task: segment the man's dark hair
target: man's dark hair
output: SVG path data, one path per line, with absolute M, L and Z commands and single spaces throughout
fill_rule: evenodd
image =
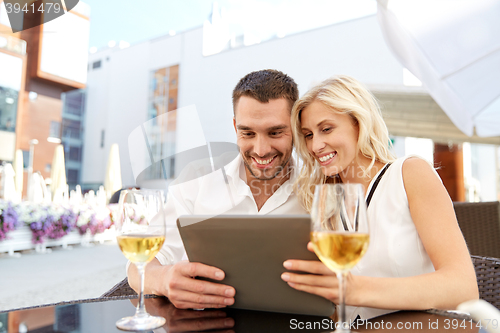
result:
M 280 71 L 269 69 L 265 70 L 255 71 L 248 74 L 239 81 L 233 91 L 232 97 L 233 103 L 233 112 L 235 112 L 236 106 L 241 96 L 247 96 L 255 99 L 262 103 L 266 103 L 274 99 L 284 98 L 289 101 L 291 112 L 293 105 L 298 98 L 299 94 L 297 85 L 293 79 Z

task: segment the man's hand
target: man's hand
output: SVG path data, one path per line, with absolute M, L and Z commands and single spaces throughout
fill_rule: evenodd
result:
M 223 271 L 217 268 L 199 263 L 191 263 L 184 260 L 169 267 L 167 271 L 163 274 L 162 283 L 164 288 L 163 292 L 176 307 L 183 309 L 191 308 L 195 309 L 214 308 L 222 308 L 234 304 L 235 289 L 233 287 L 196 279 L 194 277 L 204 277 L 216 280 L 223 280 L 225 275 Z
M 146 266 L 144 290 L 145 294 L 154 294 L 168 297 L 171 303 L 178 308 L 185 309 L 191 308 L 195 309 L 214 308 L 222 308 L 234 304 L 235 289 L 233 287 L 212 282 L 195 279 L 195 277 L 203 277 L 220 281 L 224 279 L 225 274 L 221 269 L 203 264 L 184 261 L 179 262 L 173 265 L 161 265 L 159 261 L 155 258 Z M 140 288 L 140 279 L 135 265 L 130 265 L 128 271 L 128 280 L 131 287 L 137 292 Z

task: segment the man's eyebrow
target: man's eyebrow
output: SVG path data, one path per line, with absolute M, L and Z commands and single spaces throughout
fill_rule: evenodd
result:
M 284 124 L 280 124 L 282 125 L 278 125 L 267 128 L 266 131 L 271 131 L 282 130 L 288 128 L 288 126 Z M 250 127 L 245 125 L 238 125 L 236 126 L 238 130 L 245 130 L 249 131 L 254 130 Z
M 279 125 L 268 128 L 267 130 L 270 131 L 282 130 L 288 128 L 288 126 L 283 124 L 281 125 Z
M 249 127 L 244 125 L 237 125 L 237 127 L 236 125 L 237 129 L 242 130 L 253 130 Z

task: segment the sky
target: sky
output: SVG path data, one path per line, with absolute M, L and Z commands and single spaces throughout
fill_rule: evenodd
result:
M 82 0 L 91 7 L 90 47 L 102 48 L 106 46 L 109 41 L 123 41 L 133 44 L 175 32 L 179 33 L 193 28 L 202 26 L 204 21 L 208 19 L 212 10 L 214 1 L 209 0 Z M 217 3 L 229 23 L 230 30 L 237 35 L 244 33 L 250 33 L 264 40 L 276 35 L 281 36 L 332 24 L 344 20 L 376 13 L 376 0 L 370 0 L 218 0 Z

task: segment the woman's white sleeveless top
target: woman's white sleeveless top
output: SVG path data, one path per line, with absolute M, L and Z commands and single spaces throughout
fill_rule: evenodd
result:
M 351 271 L 353 275 L 377 277 L 405 277 L 419 275 L 435 271 L 433 265 L 422 243 L 410 214 L 409 206 L 402 175 L 402 166 L 405 160 L 411 156 L 398 159 L 392 163 L 383 176 L 374 193 L 367 211 L 368 215 L 370 231 L 370 242 L 369 247 L 365 255 L 361 260 Z M 355 307 L 347 306 L 346 311 L 346 318 L 354 320 L 358 315 L 364 320 L 391 312 L 397 311 L 364 307 Z M 378 175 L 370 183 L 367 193 L 369 193 Z

